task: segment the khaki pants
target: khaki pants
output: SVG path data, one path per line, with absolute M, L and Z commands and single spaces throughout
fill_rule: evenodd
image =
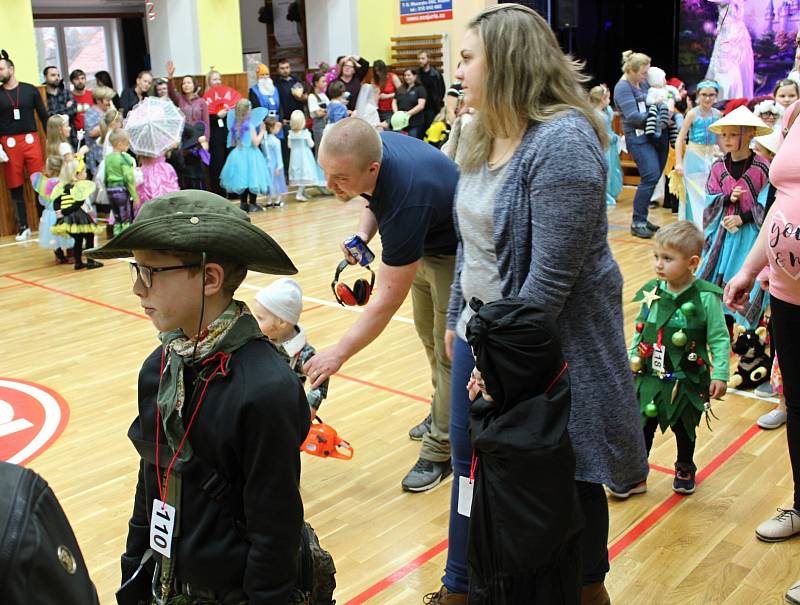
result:
M 431 379 L 434 391 L 431 408 L 432 422 L 430 432 L 424 435 L 420 453 L 421 458 L 435 462 L 442 462 L 450 459 L 449 425 L 451 398 L 451 364 L 446 353 L 444 341 L 450 288 L 454 276 L 455 256 L 444 255 L 422 257 L 420 265 L 417 270 L 411 289 L 414 321 L 417 333 L 426 351 L 431 371 Z

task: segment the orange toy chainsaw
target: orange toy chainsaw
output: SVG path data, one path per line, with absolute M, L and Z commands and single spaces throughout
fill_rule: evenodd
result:
M 346 460 L 352 459 L 354 452 L 353 447 L 346 441 L 339 437 L 335 429 L 329 425 L 325 424 L 319 417 L 316 417 L 317 424 L 312 423 L 307 437 L 300 449 L 308 454 L 324 458 L 336 458 Z

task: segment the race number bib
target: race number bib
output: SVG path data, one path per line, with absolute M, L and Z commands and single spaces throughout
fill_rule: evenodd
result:
M 155 551 L 170 559 L 171 547 L 171 543 L 173 534 L 175 517 L 175 511 L 174 507 L 154 498 L 150 526 L 150 547 Z
M 653 349 L 652 360 L 652 367 L 654 371 L 659 372 L 666 372 L 665 355 L 665 347 L 662 345 L 654 345 Z

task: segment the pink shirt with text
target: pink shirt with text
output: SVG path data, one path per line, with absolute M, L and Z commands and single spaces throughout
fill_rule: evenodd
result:
M 770 168 L 770 181 L 776 187 L 777 192 L 770 222 L 762 227 L 766 230 L 767 253 L 770 266 L 770 294 L 785 302 L 795 305 L 800 305 L 800 162 L 800 117 L 798 119 L 783 142 Z M 788 108 L 783 117 L 783 128 L 788 122 L 789 118 L 800 105 L 800 100 Z

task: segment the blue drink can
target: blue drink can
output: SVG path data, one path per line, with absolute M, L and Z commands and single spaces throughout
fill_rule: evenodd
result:
M 361 266 L 367 266 L 373 262 L 375 258 L 373 253 L 362 239 L 357 235 L 353 235 L 343 243 L 345 247 Z

